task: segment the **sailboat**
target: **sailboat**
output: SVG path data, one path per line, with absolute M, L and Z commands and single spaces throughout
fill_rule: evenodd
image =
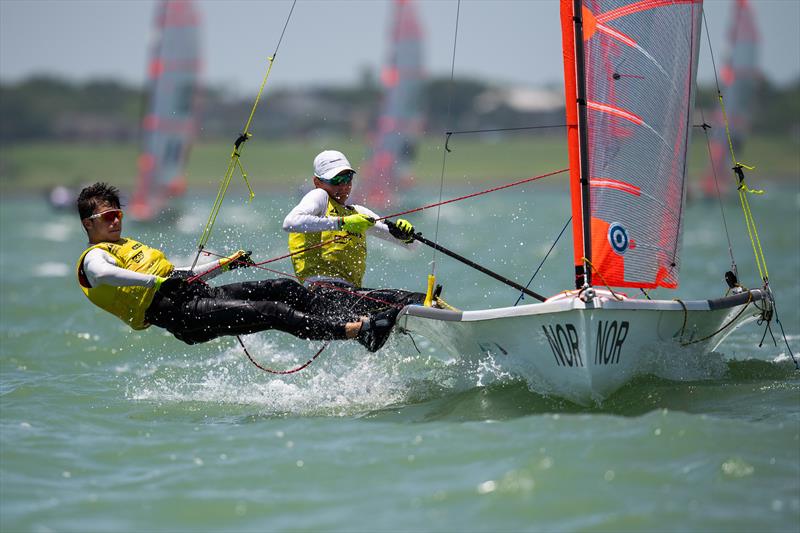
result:
M 445 359 L 485 360 L 488 355 L 501 370 L 527 381 L 537 392 L 560 396 L 579 403 L 600 402 L 637 376 L 652 373 L 659 360 L 684 357 L 713 350 L 739 325 L 753 316 L 765 317 L 773 306 L 769 288 L 748 290 L 738 287 L 732 272 L 729 293 L 698 300 L 653 300 L 626 296 L 614 288 L 651 289 L 676 289 L 679 283 L 680 249 L 686 186 L 686 162 L 692 127 L 692 114 L 702 15 L 702 0 L 560 0 L 569 158 L 575 288 L 563 291 L 539 303 L 488 309 L 459 311 L 409 305 L 401 313 L 393 336 L 401 332 L 424 336 L 435 348 L 434 355 Z
M 410 179 L 410 167 L 415 155 L 417 140 L 423 129 L 420 101 L 424 76 L 422 64 L 422 30 L 416 14 L 416 8 L 412 0 L 395 0 L 394 5 L 389 58 L 381 74 L 383 93 L 380 113 L 372 138 L 370 152 L 361 170 L 365 204 L 380 209 L 390 204 L 396 192 L 403 182 Z
M 197 128 L 197 87 L 201 63 L 199 47 L 199 14 L 192 0 L 163 0 L 158 4 L 155 22 L 155 30 L 148 67 L 148 95 L 147 110 L 142 120 L 141 127 L 142 134 L 141 151 L 138 161 L 138 175 L 129 211 L 134 218 L 140 220 L 153 220 L 163 213 L 170 205 L 171 200 L 184 194 L 186 190 L 185 168 Z
M 754 109 L 757 86 L 761 76 L 758 65 L 759 34 L 756 25 L 755 16 L 748 0 L 736 0 L 728 33 L 729 49 L 720 75 L 724 93 L 726 114 L 731 125 L 731 139 L 737 152 L 741 147 L 750 130 L 751 118 Z M 726 192 L 730 188 L 725 186 L 729 182 L 714 178 L 732 166 L 722 113 L 718 111 L 713 118 L 714 127 L 710 137 L 710 164 L 702 179 L 702 191 L 705 197 L 716 197 L 718 186 L 721 192 Z

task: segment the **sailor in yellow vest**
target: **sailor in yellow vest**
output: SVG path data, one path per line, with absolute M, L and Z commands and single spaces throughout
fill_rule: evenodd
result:
M 249 254 L 241 251 L 222 259 L 196 266 L 194 270 L 176 269 L 161 251 L 129 238 L 122 237 L 122 210 L 117 189 L 104 183 L 97 183 L 81 190 L 77 203 L 80 218 L 89 238 L 89 246 L 81 255 L 77 265 L 77 276 L 80 287 L 91 302 L 122 320 L 133 329 L 143 329 L 155 325 L 166 329 L 179 339 L 189 344 L 205 342 L 222 335 L 239 335 L 270 329 L 277 329 L 305 339 L 357 339 L 369 348 L 374 347 L 373 337 L 383 329 L 392 328 L 385 320 L 361 319 L 348 321 L 328 318 L 312 312 L 307 305 L 311 299 L 306 288 L 290 279 L 276 279 L 231 284 L 213 287 L 202 281 L 187 282 L 188 275 L 201 275 L 206 280 L 220 272 L 252 265 Z
M 335 150 L 325 150 L 314 158 L 314 189 L 305 195 L 298 205 L 291 210 L 283 222 L 283 229 L 289 233 L 288 242 L 295 273 L 315 295 L 314 308 L 330 316 L 351 317 L 383 310 L 383 317 L 393 321 L 403 305 L 423 303 L 424 294 L 392 289 L 371 290 L 363 288 L 363 278 L 366 270 L 367 254 L 367 234 L 409 248 L 414 248 L 413 227 L 407 220 L 399 219 L 393 226 L 377 220 L 380 216 L 363 206 L 346 204 L 352 190 L 352 181 L 356 173 L 343 153 Z

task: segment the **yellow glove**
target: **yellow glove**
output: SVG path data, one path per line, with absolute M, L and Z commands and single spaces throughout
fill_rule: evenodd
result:
M 255 264 L 251 258 L 252 251 L 239 250 L 231 255 L 220 259 L 220 265 L 223 271 L 227 271 L 239 268 L 244 268 L 252 266 Z
M 156 291 L 158 291 L 163 283 L 165 281 L 169 278 L 166 277 L 158 276 L 155 276 L 155 280 L 154 285 L 153 285 Z
M 413 241 L 413 237 L 414 229 L 413 225 L 404 219 L 399 219 L 395 222 L 387 221 L 387 225 L 389 226 L 390 234 L 396 238 L 406 243 L 409 243 Z
M 342 217 L 342 229 L 350 233 L 364 233 L 367 229 L 375 224 L 374 220 L 366 215 L 359 213 Z

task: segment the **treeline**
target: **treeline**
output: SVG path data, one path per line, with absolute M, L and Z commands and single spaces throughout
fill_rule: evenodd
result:
M 47 76 L 36 76 L 17 83 L 0 83 L 0 143 L 6 144 L 40 140 L 111 142 L 130 142 L 139 139 L 141 119 L 147 107 L 145 90 L 109 80 L 80 83 Z M 382 91 L 376 80 L 367 73 L 357 85 L 349 87 L 268 88 L 251 128 L 257 136 L 290 138 L 330 134 L 360 137 L 371 131 L 379 113 Z M 563 123 L 563 107 L 558 105 L 517 109 L 513 103 L 506 103 L 505 90 L 481 81 L 465 79 L 453 81 L 432 78 L 423 87 L 419 100 L 425 131 L 440 133 L 446 129 L 458 130 L 479 128 L 518 127 L 542 124 Z M 203 88 L 196 97 L 200 120 L 198 132 L 200 139 L 211 140 L 235 138 L 250 112 L 253 97 L 233 97 L 223 88 Z
M 52 77 L 38 76 L 14 84 L 0 83 L 0 143 L 7 144 L 37 140 L 75 140 L 101 142 L 130 142 L 139 138 L 139 125 L 146 108 L 145 90 L 110 80 L 100 80 L 78 83 Z M 559 89 L 553 89 L 548 99 L 541 96 L 547 91 L 529 91 L 523 99 L 511 97 L 511 90 L 477 80 L 430 79 L 425 83 L 419 103 L 427 132 L 440 133 L 446 130 L 505 128 L 556 125 L 564 122 L 564 112 Z M 381 89 L 371 76 L 365 75 L 359 84 L 352 87 L 278 88 L 267 92 L 254 123 L 253 133 L 266 137 L 300 137 L 325 133 L 365 136 L 375 122 L 380 107 Z M 753 117 L 753 130 L 757 133 L 800 135 L 800 79 L 787 87 L 776 87 L 765 80 L 759 85 Z M 252 98 L 236 98 L 219 88 L 206 88 L 197 95 L 200 112 L 200 139 L 234 138 L 249 114 Z M 700 89 L 697 99 L 697 105 L 709 110 L 716 105 L 716 90 Z

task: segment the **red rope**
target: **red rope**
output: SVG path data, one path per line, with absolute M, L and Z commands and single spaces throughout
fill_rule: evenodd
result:
M 302 253 L 312 249 L 327 245 L 333 242 L 337 242 L 349 238 L 345 236 L 337 236 L 332 239 L 324 241 L 312 246 L 306 247 L 297 251 L 250 265 L 251 267 L 255 266 L 265 270 L 282 274 L 283 273 L 260 267 L 260 265 L 267 264 Z M 204 273 L 187 278 L 187 282 L 191 283 L 223 267 L 222 263 Z M 202 253 L 209 256 L 215 256 L 221 258 L 228 258 L 225 256 L 204 250 L 203 249 Z M 237 258 L 234 262 L 241 262 Z M 292 277 L 297 277 L 288 274 L 284 274 Z
M 312 358 L 302 365 L 288 370 L 276 370 L 265 367 L 260 364 L 250 355 L 241 338 L 237 334 L 236 338 L 240 344 L 244 352 L 252 364 L 263 371 L 273 374 L 282 375 L 292 374 L 301 371 L 310 365 L 328 346 L 328 342 L 325 343 L 316 353 Z
M 452 199 L 378 218 L 377 221 L 417 212 L 501 190 L 565 172 L 569 170 L 568 168 L 528 178 L 504 185 Z M 328 346 L 328 341 L 305 363 L 297 367 L 287 370 L 276 370 L 265 367 L 258 363 L 249 353 L 240 336 L 236 335 L 236 338 L 251 363 L 262 371 L 278 375 L 286 375 L 298 372 L 308 367 Z M 254 267 L 280 275 L 300 279 L 295 275 L 270 269 L 262 266 L 315 248 L 323 246 L 348 237 L 337 237 L 303 249 L 250 265 L 250 267 Z M 397 304 L 378 299 L 325 282 L 319 281 L 311 283 L 338 291 L 346 292 L 355 295 L 393 307 L 402 307 Z M 188 278 L 187 282 L 191 283 L 200 279 L 202 275 L 196 275 Z M 209 256 L 213 255 L 222 258 L 227 257 L 204 250 L 203 253 Z M 202 274 L 206 275 L 222 267 L 222 265 L 218 265 L 207 272 Z
M 349 294 L 397 308 L 402 308 L 403 306 L 364 294 L 324 281 L 312 281 L 308 283 L 341 292 L 345 292 Z M 248 267 L 253 267 L 288 278 L 293 278 L 301 282 L 300 278 L 293 274 L 260 266 L 273 260 L 252 264 Z M 222 258 L 228 257 L 204 250 L 202 253 L 210 256 L 214 256 Z M 187 279 L 197 280 L 200 276 L 195 276 Z M 216 267 L 208 271 L 211 272 L 219 268 Z
M 381 217 L 375 220 L 382 220 L 425 210 L 431 208 L 436 207 L 482 195 L 530 182 L 562 173 L 567 171 L 570 169 L 568 168 L 524 179 L 508 184 L 448 200 L 409 210 Z

